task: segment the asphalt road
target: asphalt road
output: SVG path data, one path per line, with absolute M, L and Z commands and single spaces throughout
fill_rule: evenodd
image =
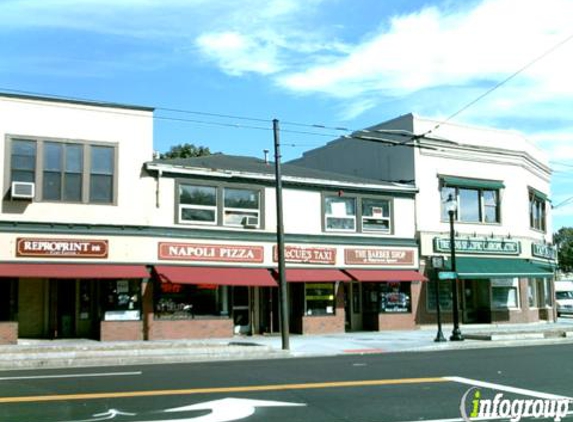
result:
M 484 398 L 500 392 L 507 398 L 551 399 L 555 396 L 573 397 L 573 345 L 557 345 L 418 353 L 385 354 L 258 361 L 243 361 L 118 367 L 0 372 L 0 422 L 80 422 L 111 420 L 121 422 L 165 421 L 174 422 L 220 422 L 236 420 L 252 421 L 295 422 L 300 421 L 404 422 L 426 420 L 461 420 L 460 405 L 463 395 L 473 386 L 478 386 Z

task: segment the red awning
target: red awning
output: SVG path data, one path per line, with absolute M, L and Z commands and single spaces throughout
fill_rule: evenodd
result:
M 149 278 L 149 274 L 145 266 L 141 265 L 115 265 L 93 264 L 47 264 L 25 263 L 4 263 L 0 265 L 0 277 L 9 277 L 30 278 L 34 277 L 45 278 L 90 279 L 104 279 Z
M 326 282 L 347 281 L 351 281 L 351 278 L 338 269 L 321 269 L 310 268 L 306 269 L 286 269 L 286 278 L 287 282 Z M 273 269 L 273 274 L 278 280 L 278 271 Z
M 355 280 L 363 282 L 380 282 L 403 281 L 427 281 L 426 277 L 417 271 L 413 270 L 379 270 L 357 269 L 347 269 L 346 272 Z
M 155 270 L 162 282 L 169 282 L 179 284 L 203 284 L 239 286 L 263 286 L 276 287 L 277 283 L 273 279 L 267 269 L 263 268 L 214 267 L 174 266 L 154 266 Z

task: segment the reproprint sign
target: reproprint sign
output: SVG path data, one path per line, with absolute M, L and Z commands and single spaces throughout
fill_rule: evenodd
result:
M 158 258 L 164 260 L 197 261 L 237 262 L 250 263 L 262 263 L 264 259 L 264 247 L 260 246 L 234 245 L 221 245 L 205 244 L 185 243 L 159 242 Z
M 16 243 L 16 257 L 23 257 L 63 258 L 85 258 L 100 259 L 107 258 L 108 254 L 108 240 L 72 239 L 52 239 L 30 238 L 17 238 Z

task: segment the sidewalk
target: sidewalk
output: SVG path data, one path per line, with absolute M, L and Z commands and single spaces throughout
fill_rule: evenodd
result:
M 457 349 L 518 346 L 546 344 L 573 343 L 573 319 L 560 318 L 559 322 L 551 323 L 499 325 L 463 325 L 461 329 L 466 341 L 434 343 L 437 330 L 436 326 L 425 326 L 419 330 L 345 333 L 322 335 L 289 335 L 290 350 L 283 351 L 281 335 L 265 336 L 239 336 L 227 339 L 129 342 L 102 342 L 90 340 L 20 340 L 18 345 L 0 346 L 0 370 L 128 365 L 255 359 L 261 359 L 384 353 L 393 352 L 422 352 Z M 448 339 L 452 329 L 451 325 L 444 325 L 443 330 L 444 336 Z

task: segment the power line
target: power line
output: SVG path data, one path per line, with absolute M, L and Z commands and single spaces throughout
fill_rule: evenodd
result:
M 436 130 L 441 126 L 471 107 L 479 101 L 496 90 L 527 69 L 543 59 L 568 42 L 573 38 L 573 34 L 571 34 L 541 54 L 495 85 L 464 106 L 447 118 L 439 123 L 434 127 L 421 135 L 416 135 L 412 140 L 416 140 L 420 137 L 426 136 Z
M 176 113 L 188 114 L 229 119 L 267 123 L 271 123 L 273 119 L 260 118 L 229 114 L 217 113 L 157 106 L 142 106 L 145 107 L 154 108 L 155 110 Z M 47 99 L 74 101 L 89 103 L 96 105 L 122 106 L 122 104 L 79 97 L 64 96 L 12 89 L 0 87 L 0 91 L 8 92 L 16 94 L 43 97 Z M 322 124 L 312 124 L 288 121 L 281 121 L 281 125 L 304 127 L 321 130 L 343 131 L 350 132 L 348 128 L 336 126 L 330 126 Z M 231 127 L 238 127 L 250 129 L 258 129 L 260 127 L 244 125 L 229 124 L 188 119 L 183 119 L 154 116 L 154 118 L 162 120 L 185 121 L 194 123 L 209 124 Z M 125 111 L 121 112 L 116 110 L 105 110 L 109 113 L 134 115 L 138 114 Z M 309 134 L 316 134 L 313 132 L 292 131 L 292 133 Z M 329 134 L 323 136 L 335 137 L 339 135 L 333 135 Z M 63 105 L 57 105 L 61 107 L 67 107 Z M 281 130 L 282 133 L 288 130 Z

